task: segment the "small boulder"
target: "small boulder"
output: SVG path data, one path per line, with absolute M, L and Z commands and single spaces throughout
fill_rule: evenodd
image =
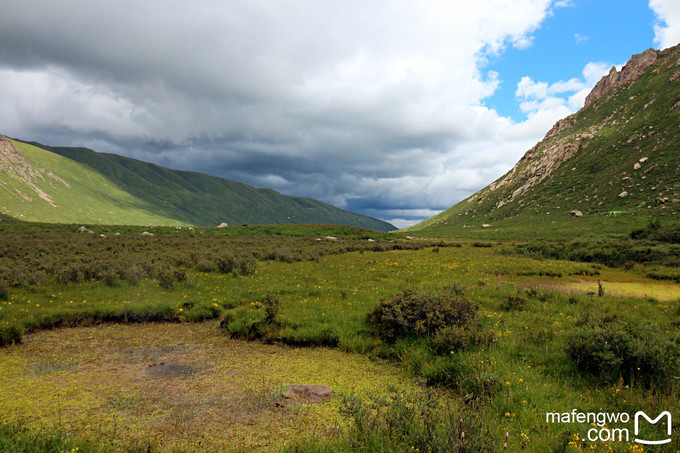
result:
M 492 226 L 493 225 L 487 224 L 482 224 L 483 229 L 484 228 L 488 228 Z
M 330 388 L 322 385 L 291 385 L 284 394 L 284 398 L 301 400 L 301 401 L 309 403 L 317 403 L 327 401 L 332 397 L 334 391 Z
M 217 227 L 218 228 L 223 228 L 228 227 L 228 224 L 224 222 L 220 223 Z
M 154 236 L 154 234 L 146 231 L 145 230 L 142 234 L 141 232 L 141 236 Z
M 648 159 L 648 157 L 643 157 L 639 159 L 639 162 L 642 163 L 646 162 Z
M 633 167 L 634 170 L 639 170 L 641 167 L 640 163 L 638 163 L 636 162 Z
M 338 240 L 337 237 L 329 236 L 325 236 L 324 239 L 329 241 L 333 241 L 333 242 Z
M 628 192 L 626 191 L 621 192 L 618 196 L 618 197 L 623 198 L 627 196 L 628 196 Z
M 583 217 L 583 213 L 582 212 L 578 210 L 575 210 L 570 212 L 570 217 L 573 218 L 579 217 Z

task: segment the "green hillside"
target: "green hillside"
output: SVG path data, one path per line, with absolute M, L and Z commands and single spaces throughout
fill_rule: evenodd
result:
M 680 202 L 680 46 L 661 51 L 649 50 L 635 57 L 619 72 L 614 69 L 599 82 L 588 97 L 584 108 L 557 123 L 536 146 L 527 152 L 512 170 L 485 188 L 443 212 L 406 230 L 426 235 L 501 238 L 558 238 L 593 233 L 623 233 L 646 224 L 651 218 L 663 221 L 677 220 Z
M 0 136 L 0 211 L 6 216 L 26 221 L 47 221 L 69 223 L 128 224 L 157 224 L 180 225 L 187 223 L 155 212 L 150 204 L 122 190 L 102 175 L 85 165 L 31 145 Z
M 341 209 L 312 199 L 286 196 L 269 189 L 259 189 L 233 181 L 195 172 L 177 171 L 113 154 L 104 154 L 83 148 L 52 147 L 6 139 L 4 148 L 15 150 L 6 152 L 21 160 L 23 154 L 34 174 L 28 183 L 18 176 L 17 169 L 4 163 L 11 160 L 3 155 L 3 187 L 7 189 L 0 196 L 0 208 L 3 213 L 22 220 L 79 223 L 100 223 L 214 226 L 224 222 L 231 225 L 296 223 L 301 224 L 340 224 L 386 231 L 395 229 L 389 223 Z M 50 196 L 40 198 L 37 188 Z

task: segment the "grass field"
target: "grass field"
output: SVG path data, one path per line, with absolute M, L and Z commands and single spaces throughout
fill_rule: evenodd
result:
M 4 379 L 0 394 L 0 451 L 120 451 L 266 450 L 315 451 L 492 451 L 515 451 L 648 451 L 634 441 L 633 423 L 547 423 L 547 413 L 634 414 L 641 410 L 654 417 L 665 410 L 678 414 L 677 351 L 680 299 L 677 282 L 650 278 L 650 269 L 673 271 L 654 262 L 612 269 L 602 264 L 540 259 L 513 252 L 515 245 L 476 241 L 431 243 L 384 238 L 373 244 L 356 231 L 346 237 L 341 249 L 319 255 L 308 252 L 324 243 L 303 235 L 292 244 L 289 236 L 249 236 L 247 246 L 256 252 L 259 246 L 297 248 L 298 259 L 258 258 L 248 273 L 202 269 L 190 260 L 172 264 L 184 277 L 165 289 L 152 269 L 133 283 L 121 277 L 111 285 L 94 277 L 79 282 L 59 283 L 57 270 L 38 282 L 7 286 L 0 307 L 0 328 L 23 331 L 23 343 L 0 349 L 0 369 Z M 386 336 L 384 327 L 394 320 L 375 316 L 376 308 L 392 300 L 406 319 L 408 297 L 416 301 L 423 317 L 411 333 Z M 317 383 L 333 387 L 337 396 L 329 403 L 298 405 L 280 399 L 286 384 Z M 469 318 L 452 327 L 425 329 L 443 316 L 435 301 L 450 303 Z M 226 233 L 202 235 L 212 248 L 243 251 L 243 239 Z M 137 233 L 103 239 L 113 257 L 137 243 Z M 176 364 L 181 374 L 156 377 L 150 369 L 162 362 Z M 177 246 L 174 230 L 154 238 L 154 249 Z M 638 437 L 652 439 L 664 438 L 663 426 L 645 425 Z M 56 263 L 61 252 L 44 247 L 42 259 Z M 671 443 L 649 451 L 676 451 L 680 445 L 675 435 Z M 80 252 L 99 251 L 102 244 L 93 239 Z M 629 439 L 603 441 L 628 429 Z M 54 325 L 85 327 L 44 330 Z M 606 344 L 613 347 L 593 350 L 591 345 Z M 4 231 L 6 240 L 20 233 Z

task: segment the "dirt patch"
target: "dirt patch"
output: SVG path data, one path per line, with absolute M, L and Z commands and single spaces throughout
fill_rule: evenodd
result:
M 283 394 L 290 385 L 300 382 L 329 385 L 337 394 L 378 395 L 386 393 L 388 385 L 395 385 L 406 392 L 419 389 L 416 384 L 391 365 L 372 362 L 366 357 L 325 348 L 294 348 L 228 339 L 214 322 L 201 324 L 104 325 L 84 328 L 58 329 L 26 335 L 23 344 L 0 349 L 0 373 L 3 377 L 0 399 L 3 419 L 39 429 L 60 429 L 122 449 L 150 445 L 158 451 L 191 451 L 274 450 L 312 436 L 324 436 L 335 431 L 342 418 L 338 411 L 340 397 L 313 406 L 284 398 Z
M 146 374 L 152 377 L 159 378 L 188 378 L 196 372 L 191 366 L 177 363 L 168 363 L 162 362 L 157 364 L 150 364 L 146 369 Z

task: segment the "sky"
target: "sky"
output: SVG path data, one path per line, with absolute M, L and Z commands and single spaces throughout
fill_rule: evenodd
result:
M 292 195 L 311 197 L 403 227 L 428 218 L 451 206 L 502 176 L 560 119 L 578 110 L 592 87 L 613 66 L 620 68 L 631 56 L 650 48 L 663 49 L 680 43 L 680 3 L 676 0 L 411 0 L 203 0 L 199 3 L 176 0 L 125 0 L 94 2 L 90 0 L 0 0 L 0 134 L 56 146 L 85 146 L 101 152 L 115 153 L 177 169 L 199 171 Z

